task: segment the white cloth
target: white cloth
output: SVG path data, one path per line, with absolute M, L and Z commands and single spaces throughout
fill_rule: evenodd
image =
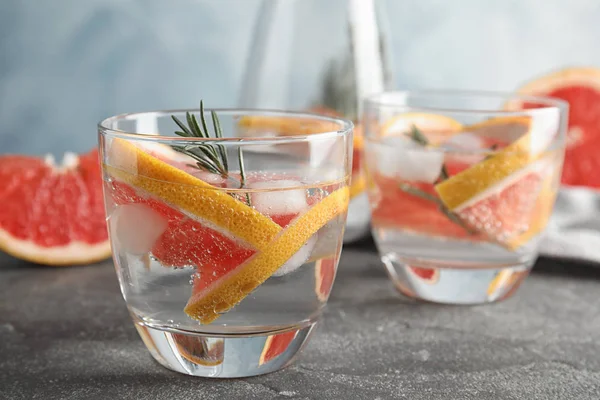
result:
M 562 187 L 559 191 L 553 213 L 540 246 L 540 255 L 583 260 L 600 263 L 600 191 L 583 188 Z

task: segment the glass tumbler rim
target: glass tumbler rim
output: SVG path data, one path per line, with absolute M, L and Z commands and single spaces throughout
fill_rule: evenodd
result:
M 569 105 L 566 101 L 546 96 L 534 96 L 513 92 L 445 89 L 423 89 L 409 90 L 396 90 L 379 92 L 365 97 L 364 103 L 365 122 L 367 113 L 378 110 L 405 113 L 416 113 L 439 114 L 450 117 L 459 116 L 467 116 L 497 118 L 508 118 L 539 114 L 552 110 L 557 110 L 559 118 L 557 128 L 557 135 L 549 141 L 547 150 L 559 148 L 566 149 L 567 124 Z M 505 106 L 512 104 L 512 108 L 496 109 L 459 107 L 416 105 L 410 103 L 410 98 L 421 99 L 434 98 L 438 100 L 450 100 L 457 98 L 490 100 L 491 99 L 505 100 Z M 461 155 L 492 155 L 502 152 L 506 154 L 507 150 L 471 149 L 447 148 L 434 146 L 428 147 L 427 151 Z M 531 102 L 542 106 L 532 109 L 520 109 L 513 106 L 526 102 Z M 367 122 L 365 132 L 365 139 L 370 141 L 370 136 Z M 520 153 L 521 149 L 510 150 L 509 153 Z
M 340 129 L 328 131 L 311 133 L 288 134 L 284 136 L 270 136 L 207 138 L 159 135 L 155 132 L 135 132 L 118 129 L 113 127 L 118 121 L 134 120 L 142 116 L 155 117 L 168 117 L 172 115 L 183 116 L 188 112 L 199 112 L 198 108 L 184 108 L 182 109 L 168 109 L 126 113 L 119 114 L 103 119 L 97 124 L 98 130 L 101 135 L 139 141 L 184 142 L 202 142 L 240 145 L 245 143 L 257 145 L 302 142 L 348 136 L 353 133 L 354 124 L 350 120 L 322 115 L 317 113 L 287 110 L 252 108 L 204 108 L 205 113 L 215 112 L 222 115 L 226 114 L 240 116 L 270 116 L 275 117 L 308 119 L 337 124 Z
M 451 89 L 404 89 L 400 90 L 394 90 L 375 93 L 365 97 L 364 101 L 365 107 L 377 107 L 402 108 L 408 111 L 432 111 L 452 113 L 473 114 L 482 114 L 494 116 L 522 115 L 523 110 L 513 109 L 483 109 L 460 107 L 446 107 L 426 106 L 406 104 L 399 104 L 393 100 L 387 100 L 386 97 L 393 96 L 404 96 L 408 99 L 411 97 L 431 97 L 446 98 L 450 99 L 454 97 L 477 98 L 477 97 L 490 99 L 494 98 L 499 99 L 505 99 L 507 103 L 517 100 L 539 104 L 544 106 L 534 108 L 537 110 L 558 108 L 561 113 L 568 111 L 570 105 L 566 101 L 548 96 L 538 95 L 530 95 L 517 92 L 503 91 L 475 90 Z

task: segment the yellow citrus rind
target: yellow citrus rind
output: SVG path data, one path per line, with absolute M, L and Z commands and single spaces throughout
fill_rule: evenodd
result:
M 456 210 L 473 198 L 511 175 L 536 160 L 539 156 L 531 152 L 531 135 L 526 133 L 505 148 L 486 159 L 464 170 L 435 186 L 435 189 L 443 203 L 452 211 Z M 497 125 L 501 121 L 492 121 L 487 124 Z M 515 123 L 511 116 L 507 123 Z M 524 123 L 530 119 L 523 119 Z M 481 124 L 478 129 L 482 128 Z
M 347 210 L 349 198 L 349 189 L 345 187 L 333 192 L 296 219 L 266 248 L 252 257 L 213 285 L 191 297 L 184 310 L 186 314 L 204 324 L 210 323 L 218 318 L 220 314 L 229 310 L 265 281 L 299 250 L 316 232 L 332 219 Z
M 124 139 L 114 138 L 111 145 L 109 159 L 110 164 L 105 166 L 107 171 L 111 176 L 160 199 L 171 205 L 209 222 L 258 249 L 261 250 L 269 246 L 275 236 L 281 231 L 281 227 L 266 216 L 234 198 L 227 193 L 193 176 L 150 155 Z M 180 185 L 185 185 L 183 191 Z

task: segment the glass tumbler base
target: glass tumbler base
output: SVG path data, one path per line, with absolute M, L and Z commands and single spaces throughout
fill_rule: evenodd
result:
M 256 334 L 225 334 L 221 336 L 196 333 L 187 331 L 167 330 L 150 326 L 138 320 L 134 322 L 137 330 L 151 354 L 161 365 L 174 371 L 193 376 L 220 378 L 233 378 L 246 377 L 270 373 L 288 366 L 299 353 L 309 338 L 316 322 L 303 327 Z
M 530 264 L 496 267 L 483 266 L 479 268 L 439 267 L 430 264 L 414 263 L 402 263 L 392 259 L 392 257 L 382 256 L 382 260 L 387 272 L 397 289 L 406 296 L 420 300 L 444 304 L 471 305 L 489 303 L 506 299 L 513 295 L 532 269 Z

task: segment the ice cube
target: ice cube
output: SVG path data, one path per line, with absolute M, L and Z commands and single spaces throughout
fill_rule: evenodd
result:
M 183 170 L 199 179 L 211 185 L 215 186 L 222 187 L 226 186 L 227 179 L 218 174 L 213 173 L 197 169 L 197 168 L 187 166 Z
M 143 204 L 127 204 L 120 205 L 114 210 L 109 219 L 112 234 L 116 236 L 117 242 L 123 252 L 136 255 L 142 255 L 150 252 L 155 242 L 164 232 L 168 226 L 167 220 L 161 215 L 148 206 Z
M 300 267 L 308 260 L 312 253 L 314 247 L 317 241 L 317 236 L 313 235 L 292 257 L 273 274 L 274 277 L 280 277 L 288 274 L 294 271 Z
M 378 172 L 383 175 L 392 178 L 429 183 L 433 183 L 439 176 L 444 160 L 444 154 L 442 151 L 425 147 L 403 136 L 391 136 L 383 139 L 382 143 L 374 143 L 368 144 L 372 151 L 368 151 L 372 157 L 369 163 L 376 166 Z
M 298 214 L 308 209 L 306 189 L 289 189 L 302 186 L 302 183 L 294 180 L 270 180 L 268 181 L 254 182 L 248 185 L 248 189 L 261 189 L 265 191 L 251 192 L 251 201 L 254 208 L 261 213 L 269 216 L 280 215 Z
M 446 157 L 446 162 L 457 162 L 472 165 L 481 161 L 488 155 L 484 152 L 490 148 L 488 140 L 474 133 L 464 132 L 452 136 L 439 146 L 447 152 Z
M 485 148 L 486 143 L 482 137 L 476 134 L 468 132 L 458 133 L 460 134 L 453 135 L 440 146 L 442 148 L 448 151 L 460 151 L 477 150 L 481 150 Z
M 529 109 L 529 113 L 532 117 L 532 122 L 530 146 L 530 151 L 534 154 L 539 154 L 547 149 L 548 147 L 557 136 L 560 126 L 560 112 L 558 108 Z

